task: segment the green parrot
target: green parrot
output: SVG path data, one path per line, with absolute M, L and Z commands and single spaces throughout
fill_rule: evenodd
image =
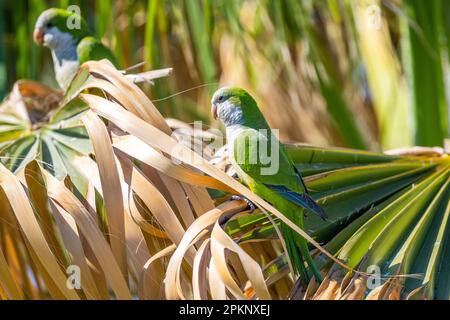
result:
M 79 14 L 62 9 L 54 8 L 50 8 L 41 13 L 36 22 L 33 37 L 36 44 L 45 46 L 51 50 L 54 66 L 55 76 L 58 83 L 62 89 L 66 89 L 75 75 L 80 65 L 89 60 L 96 60 L 107 59 L 117 67 L 117 62 L 112 52 L 106 47 L 91 33 L 85 20 Z M 79 24 L 75 23 L 77 20 Z
M 213 117 L 222 121 L 226 128 L 226 135 L 230 160 L 240 180 L 245 184 L 256 194 L 270 203 L 298 226 L 303 228 L 303 213 L 304 209 L 319 215 L 323 219 L 327 219 L 324 211 L 313 199 L 309 194 L 301 175 L 294 165 L 290 157 L 267 123 L 256 102 L 249 93 L 239 87 L 223 87 L 215 92 L 212 98 L 212 111 Z M 309 269 L 317 280 L 321 282 L 321 276 L 310 255 L 306 240 L 283 223 L 280 228 L 285 241 L 288 253 L 295 270 L 305 282 L 309 280 Z

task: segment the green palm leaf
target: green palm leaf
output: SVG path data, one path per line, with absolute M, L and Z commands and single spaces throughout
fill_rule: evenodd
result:
M 450 158 L 446 155 L 437 156 L 433 153 L 421 156 L 402 155 L 394 156 L 347 149 L 325 148 L 297 145 L 290 145 L 288 149 L 298 167 L 305 171 L 305 181 L 312 194 L 325 209 L 329 218 L 327 222 L 323 222 L 314 215 L 307 214 L 305 221 L 305 229 L 348 266 L 365 273 L 375 266 L 380 270 L 379 279 L 379 286 L 387 285 L 393 278 L 402 288 L 401 297 L 440 298 L 448 299 L 449 283 L 444 277 L 450 272 L 448 261 L 450 258 L 447 243 L 450 235 L 448 230 L 450 167 Z M 240 216 L 228 224 L 228 232 L 241 242 L 272 239 L 277 237 L 275 230 L 264 214 L 257 214 Z M 367 287 L 368 275 L 348 273 L 338 265 L 332 265 L 328 258 L 318 254 L 315 259 L 324 273 L 331 277 L 338 273 L 342 291 L 347 287 L 350 292 L 358 290 L 354 287 L 355 279 L 362 279 L 364 291 L 358 298 L 364 298 L 377 291 L 375 287 Z M 282 259 L 277 269 L 272 265 L 266 271 L 268 280 L 280 272 L 286 273 L 286 261 Z M 353 284 L 348 285 L 348 277 L 353 278 Z M 336 294 L 325 298 L 339 298 Z M 322 297 L 319 292 L 316 297 Z
M 0 161 L 11 171 L 16 172 L 24 168 L 31 160 L 38 159 L 42 165 L 57 177 L 62 178 L 72 173 L 70 159 L 78 156 L 87 155 L 93 151 L 85 129 L 80 124 L 79 119 L 84 110 L 83 106 L 75 103 L 67 104 L 61 108 L 57 108 L 62 96 L 60 92 L 30 81 L 21 81 L 16 84 L 13 92 L 3 104 L 0 116 Z

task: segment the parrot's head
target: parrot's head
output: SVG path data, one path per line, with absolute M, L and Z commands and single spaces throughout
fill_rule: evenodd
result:
M 83 38 L 90 35 L 87 24 L 81 16 L 73 12 L 67 10 L 55 8 L 50 8 L 41 13 L 36 22 L 33 37 L 36 44 L 45 46 L 54 49 L 60 44 L 67 44 L 68 41 L 75 43 L 77 43 Z
M 227 86 L 228 87 L 223 87 L 217 90 L 214 94 L 211 101 L 211 111 L 214 118 L 222 121 L 225 126 L 242 125 L 246 125 L 253 126 L 258 124 L 265 125 L 265 120 L 258 107 L 256 102 L 250 94 L 242 88 Z

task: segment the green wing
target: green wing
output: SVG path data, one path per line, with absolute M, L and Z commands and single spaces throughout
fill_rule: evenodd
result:
M 85 62 L 90 60 L 94 60 L 99 61 L 97 60 L 107 59 L 112 62 L 117 67 L 117 62 L 115 57 L 112 52 L 99 41 L 95 38 L 91 36 L 82 39 L 77 47 L 77 53 L 80 61 L 80 65 Z
M 292 161 L 289 157 L 282 144 L 278 142 L 278 139 L 269 132 L 267 135 L 256 130 L 252 129 L 246 129 L 236 137 L 234 144 L 234 160 L 243 172 L 254 181 L 247 181 L 250 187 L 253 182 L 264 185 L 281 196 L 285 199 L 306 209 L 316 214 L 321 218 L 326 220 L 326 212 L 315 201 L 309 194 L 300 174 L 296 169 Z M 265 145 L 266 147 L 260 150 Z
M 287 153 L 282 145 L 275 136 L 271 134 L 270 130 L 265 134 L 257 130 L 249 128 L 241 132 L 236 138 L 234 142 L 234 160 L 244 173 L 251 177 L 255 182 L 267 185 L 281 186 L 296 192 L 305 192 L 303 184 L 300 177 Z

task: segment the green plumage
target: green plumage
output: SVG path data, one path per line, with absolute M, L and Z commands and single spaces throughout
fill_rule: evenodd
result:
M 286 198 L 286 194 L 293 195 L 301 199 L 308 197 L 306 188 L 300 175 L 296 170 L 293 163 L 284 147 L 273 133 L 259 109 L 255 101 L 245 90 L 238 88 L 225 88 L 219 90 L 214 96 L 212 102 L 218 117 L 223 121 L 227 128 L 227 140 L 231 161 L 241 180 L 256 194 L 270 203 L 299 227 L 303 229 L 303 214 L 305 209 L 297 203 Z M 309 279 L 309 272 L 313 274 L 317 280 L 321 281 L 321 275 L 314 264 L 309 252 L 308 245 L 305 239 L 296 233 L 282 222 L 281 229 L 287 247 L 288 253 L 298 274 L 306 281 Z M 310 209 L 307 204 L 302 204 L 305 208 Z
M 98 40 L 92 36 L 88 36 L 83 38 L 80 42 L 77 47 L 77 52 L 80 64 L 80 65 L 87 61 L 92 60 L 98 60 L 107 59 L 117 66 L 117 62 L 115 57 L 111 51 L 106 47 Z
M 112 52 L 98 39 L 91 33 L 85 20 L 78 14 L 63 9 L 51 8 L 43 12 L 36 21 L 35 30 L 35 39 L 36 43 L 49 47 L 52 52 L 55 74 L 57 80 L 61 88 L 66 89 L 76 73 L 80 65 L 89 60 L 96 60 L 109 59 L 117 68 L 117 61 Z

